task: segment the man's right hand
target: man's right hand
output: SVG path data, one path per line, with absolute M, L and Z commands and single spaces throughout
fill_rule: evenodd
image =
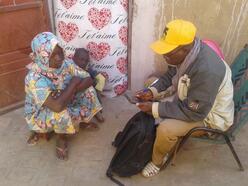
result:
M 151 90 L 149 89 L 144 89 L 142 90 L 141 90 L 137 92 L 136 93 L 135 97 L 142 101 L 151 101 L 153 99 L 153 95 Z

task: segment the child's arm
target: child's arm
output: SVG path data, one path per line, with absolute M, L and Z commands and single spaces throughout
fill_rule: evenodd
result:
M 84 91 L 85 90 L 91 86 L 94 86 L 94 82 L 92 78 L 90 77 L 86 77 L 88 78 L 84 78 L 83 81 L 82 79 L 79 85 L 77 87 L 77 91 L 76 92 Z
M 96 83 L 95 88 L 100 91 L 103 91 L 104 86 L 105 86 L 106 79 L 100 72 L 96 77 L 95 75 L 95 79 Z

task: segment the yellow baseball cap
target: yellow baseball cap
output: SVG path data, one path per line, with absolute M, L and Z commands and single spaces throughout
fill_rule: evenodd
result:
M 190 44 L 194 40 L 196 33 L 196 27 L 191 22 L 179 19 L 171 21 L 167 24 L 165 29 L 163 37 L 159 40 L 151 44 L 151 49 L 156 53 L 161 54 L 165 54 L 170 52 L 176 48 L 181 45 L 185 45 Z

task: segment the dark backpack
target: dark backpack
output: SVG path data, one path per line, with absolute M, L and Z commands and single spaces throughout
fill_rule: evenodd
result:
M 143 112 L 139 112 L 133 116 L 128 122 L 125 127 L 123 131 L 119 132 L 116 136 L 114 141 L 112 145 L 117 148 L 116 152 L 111 161 L 108 169 L 106 175 L 113 181 L 119 185 L 124 185 L 114 178 L 112 173 L 114 173 L 121 177 L 128 177 L 136 174 L 140 172 L 151 159 L 153 147 L 154 142 L 156 133 L 155 121 L 153 117 Z

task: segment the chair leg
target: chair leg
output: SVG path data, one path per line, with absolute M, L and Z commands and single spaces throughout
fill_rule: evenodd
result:
M 173 159 L 175 154 L 177 153 L 186 142 L 189 138 L 190 136 L 194 131 L 192 131 L 188 132 L 184 137 L 182 137 L 181 141 L 178 141 L 178 145 L 177 143 L 174 148 L 169 155 L 169 156 L 166 162 L 163 166 L 162 169 L 165 169 L 171 162 L 174 163 L 174 159 Z
M 239 167 L 240 171 L 244 171 L 244 169 L 238 156 L 230 140 L 228 136 L 224 135 L 225 140 L 231 151 Z
M 188 139 L 191 135 L 193 133 L 196 131 L 204 131 L 211 132 L 211 133 L 223 135 L 224 138 L 232 153 L 239 167 L 240 171 L 244 171 L 244 169 L 238 156 L 228 136 L 221 131 L 220 131 L 213 129 L 206 128 L 202 127 L 196 127 L 192 129 L 182 138 L 182 139 L 179 143 L 177 148 L 174 149 L 172 155 L 171 153 L 168 159 L 168 163 L 167 161 L 165 168 L 170 163 L 173 158 L 173 155 L 175 151 L 178 152 Z
M 177 149 L 174 149 L 178 152 L 181 148 L 191 136 L 194 132 L 199 131 L 203 130 L 202 129 L 198 130 L 198 127 L 191 129 L 185 136 L 184 135 L 182 139 L 179 143 Z

